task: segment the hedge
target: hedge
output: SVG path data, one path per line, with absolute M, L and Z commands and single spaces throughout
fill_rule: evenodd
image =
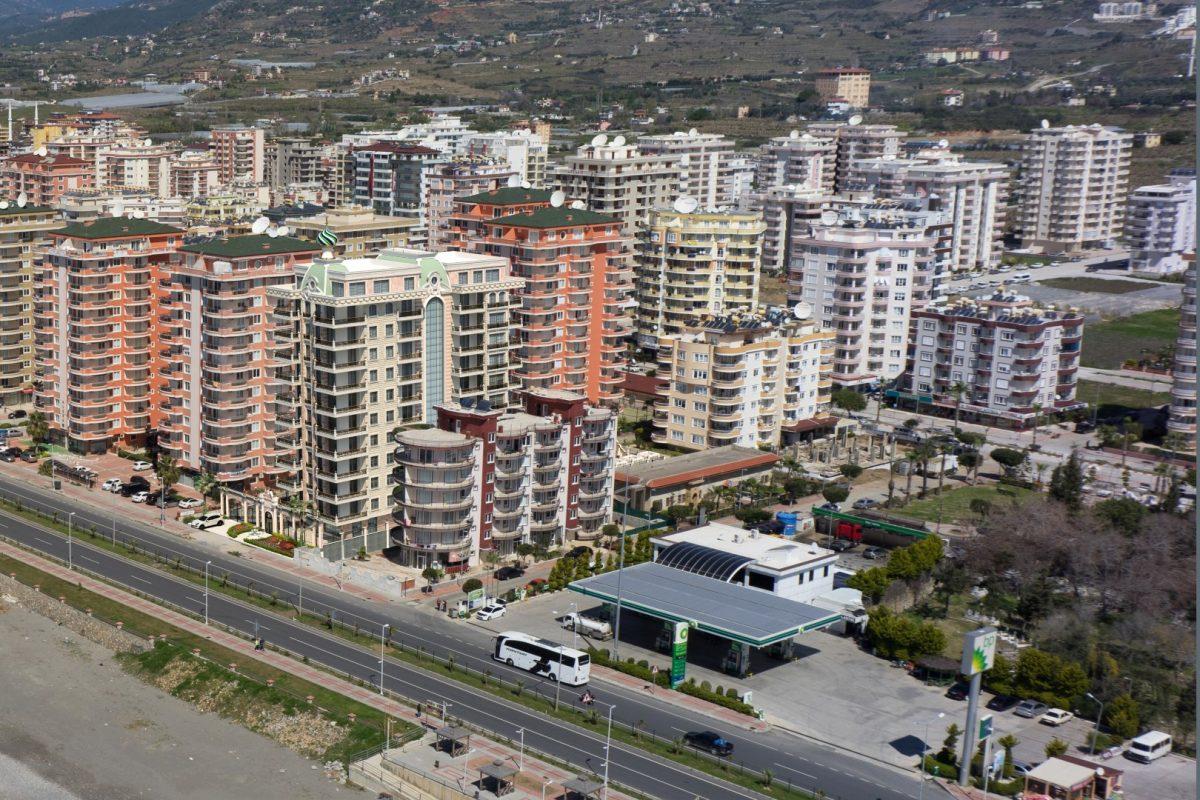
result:
M 231 537 L 235 537 L 254 529 L 254 525 L 249 522 L 242 522 L 231 526 L 227 533 Z
M 753 706 L 740 700 L 734 687 L 712 689 L 706 681 L 697 685 L 693 677 L 676 687 L 678 691 L 749 716 L 757 717 L 758 713 Z M 636 662 L 631 658 L 621 661 L 612 659 L 608 650 L 589 648 L 588 652 L 593 663 L 613 669 L 665 688 L 670 687 L 670 677 L 668 672 L 664 670 L 654 673 L 646 660 Z
M 678 686 L 679 691 L 749 716 L 758 717 L 758 711 L 751 705 L 744 702 L 735 696 L 731 697 L 718 686 L 716 690 L 708 689 L 704 684 L 696 685 L 693 677 Z

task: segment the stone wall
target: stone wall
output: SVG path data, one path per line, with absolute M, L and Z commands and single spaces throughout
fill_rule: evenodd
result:
M 107 622 L 90 616 L 84 611 L 77 610 L 68 604 L 26 585 L 7 575 L 0 575 L 0 601 L 9 601 L 42 615 L 73 631 L 77 634 L 115 652 L 141 652 L 147 649 L 147 643 L 141 637 L 118 628 Z

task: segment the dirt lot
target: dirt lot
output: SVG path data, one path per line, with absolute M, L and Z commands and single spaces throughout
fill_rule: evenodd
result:
M 177 798 L 181 800 L 250 797 L 260 800 L 299 800 L 365 796 L 325 778 L 320 764 L 312 763 L 262 737 L 211 714 L 204 714 L 123 672 L 108 651 L 40 616 L 0 600 L 0 641 L 4 641 L 4 666 L 0 676 L 0 800 L 79 800 L 83 798 Z

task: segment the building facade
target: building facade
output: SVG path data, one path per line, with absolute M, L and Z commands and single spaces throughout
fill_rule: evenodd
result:
M 316 242 L 323 231 L 328 231 L 336 237 L 336 241 L 331 245 L 322 244 L 322 251 L 330 253 L 334 259 L 355 258 L 373 256 L 387 250 L 407 248 L 417 235 L 418 224 L 416 220 L 406 217 L 389 217 L 380 215 L 367 208 L 350 206 L 334 208 L 313 216 L 287 218 L 286 224 L 297 237 Z
M 740 313 L 752 313 L 757 308 L 762 242 L 765 227 L 758 215 L 751 213 L 683 213 L 672 211 L 653 211 L 648 224 L 639 229 L 636 262 L 635 295 L 637 302 L 635 327 L 638 345 L 648 348 L 656 347 L 660 336 L 680 333 L 704 315 L 726 316 Z
M 425 223 L 424 206 L 431 169 L 444 159 L 440 151 L 425 146 L 385 142 L 377 142 L 356 148 L 349 153 L 347 165 L 352 172 L 348 182 L 349 203 L 370 208 L 378 214 L 389 216 L 408 216 Z
M 786 430 L 804 430 L 804 423 L 819 424 L 819 418 L 827 416 L 830 403 L 833 332 L 822 330 L 810 316 L 798 317 L 789 312 L 768 312 L 765 316 L 709 317 L 679 334 L 658 338 L 658 373 L 670 378 L 666 399 L 655 405 L 653 440 L 659 443 L 688 450 L 704 450 L 731 445 L 774 448 L 780 446 Z
M 502 187 L 489 191 L 456 198 L 454 211 L 449 222 L 449 248 L 457 250 L 469 250 L 472 242 L 481 242 L 494 233 L 489 228 L 491 221 L 503 217 L 532 212 L 550 207 L 552 192 L 545 189 L 514 187 Z
M 815 89 L 822 101 L 844 100 L 851 108 L 866 108 L 869 104 L 869 94 L 872 74 L 868 70 L 859 68 L 835 68 L 819 70 L 816 75 Z
M 1168 431 L 1185 437 L 1194 441 L 1197 433 L 1197 393 L 1196 388 L 1197 368 L 1197 270 L 1194 252 L 1186 257 L 1187 264 L 1179 329 L 1176 343 L 1170 408 L 1168 422 Z
M 109 191 L 130 189 L 148 191 L 162 198 L 171 197 L 171 165 L 179 150 L 165 146 L 148 144 L 114 146 L 99 149 L 96 154 L 96 188 Z
M 774 137 L 760 147 L 756 168 L 755 183 L 758 192 L 766 192 L 782 188 L 832 193 L 835 187 L 837 162 L 837 141 L 834 137 L 814 135 L 808 132 L 793 131 L 788 136 Z
M 852 170 L 857 161 L 899 156 L 906 133 L 891 124 L 852 124 L 840 122 L 811 123 L 806 130 L 814 137 L 832 139 L 835 144 L 833 191 L 839 194 L 849 193 L 852 187 Z
M 1130 270 L 1166 274 L 1184 271 L 1188 264 L 1183 255 L 1196 250 L 1196 195 L 1197 187 L 1195 170 L 1180 170 L 1171 173 L 1166 184 L 1139 187 L 1130 195 L 1124 236 L 1130 249 Z
M 11 407 L 27 404 L 32 400 L 34 372 L 34 340 L 33 325 L 35 314 L 34 283 L 34 266 L 42 250 L 50 241 L 49 233 L 64 226 L 54 210 L 43 206 L 9 204 L 7 208 L 0 209 L 0 405 Z
M 705 210 L 730 209 L 738 203 L 737 186 L 734 174 L 735 142 L 719 134 L 701 133 L 692 128 L 689 132 L 677 131 L 671 134 L 638 137 L 637 148 L 643 153 L 653 156 L 668 156 L 674 159 L 679 180 L 675 191 L 677 195 L 685 195 L 697 199 L 700 208 Z
M 460 156 L 430 168 L 427 180 L 427 191 L 424 204 L 430 249 L 439 250 L 451 245 L 454 237 L 451 231 L 451 220 L 459 197 L 470 196 L 504 187 L 515 173 L 506 161 L 480 156 Z
M 833 198 L 820 190 L 797 188 L 790 184 L 752 193 L 748 198 L 748 207 L 760 215 L 764 223 L 762 254 L 762 268 L 764 272 L 785 276 L 793 257 L 793 237 L 807 234 L 810 224 L 819 220 L 822 212 L 830 207 Z
M 90 189 L 94 185 L 95 177 L 94 163 L 64 155 L 49 155 L 23 154 L 5 160 L 0 167 L 0 194 L 10 199 L 15 199 L 23 193 L 32 206 L 54 206 L 68 192 Z
M 626 235 L 632 237 L 638 225 L 646 221 L 651 210 L 670 207 L 677 194 L 679 182 L 675 159 L 667 155 L 650 155 L 616 138 L 611 143 L 601 138 L 599 143 L 585 144 L 552 170 L 551 183 L 571 200 L 584 202 L 588 210 L 612 216 L 620 220 Z
M 240 127 L 236 128 L 218 128 L 211 131 L 210 147 L 218 167 L 221 184 L 228 185 L 237 182 L 260 184 L 266 180 L 265 167 L 265 135 L 263 129 L 252 127 Z
M 548 142 L 530 130 L 516 130 L 486 133 L 473 133 L 466 141 L 467 155 L 488 157 L 505 161 L 511 171 L 532 187 L 543 188 L 547 181 L 549 162 Z

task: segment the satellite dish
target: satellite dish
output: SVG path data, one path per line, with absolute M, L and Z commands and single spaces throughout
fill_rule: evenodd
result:
M 1048 129 L 1050 126 L 1050 121 L 1047 119 L 1042 119 L 1040 124 L 1042 129 Z
M 271 238 L 276 238 L 279 234 L 278 229 L 273 227 L 266 230 L 266 235 Z
M 28 198 L 26 192 L 22 192 L 18 194 L 16 201 L 17 206 L 23 208 L 28 204 Z
M 270 225 L 270 219 L 261 216 L 252 223 L 251 232 L 256 235 L 261 235 Z
M 676 198 L 673 204 L 674 210 L 679 213 L 686 214 L 691 213 L 697 209 L 699 203 L 696 198 L 687 195 L 683 195 Z
M 129 212 L 127 216 L 130 218 L 143 218 L 145 211 L 138 209 L 134 209 Z
M 789 132 L 789 138 L 794 139 L 799 138 L 800 134 L 799 130 L 794 129 Z
M 581 200 L 577 200 L 570 203 L 570 208 L 576 210 L 582 210 L 586 208 L 586 203 Z
M 948 139 L 943 138 L 938 141 L 938 147 L 943 149 L 948 148 L 950 143 Z
M 525 189 L 529 189 L 533 186 L 532 185 L 529 181 L 525 180 L 521 182 L 521 187 Z
M 124 215 L 124 202 L 119 198 L 113 202 L 111 213 L 113 217 L 119 217 Z
M 805 319 L 811 316 L 811 307 L 808 303 L 801 301 L 795 304 L 792 309 L 792 316 L 798 319 Z
M 863 119 L 861 115 L 856 114 L 851 116 L 847 121 L 850 126 L 856 126 L 862 123 Z
M 803 140 L 809 140 L 813 138 L 811 134 L 807 132 L 805 132 L 799 137 Z
M 601 133 L 594 136 L 591 141 L 591 145 L 598 147 L 605 145 L 607 143 L 608 139 L 606 134 Z
M 153 145 L 153 143 L 152 139 L 148 138 L 146 138 L 143 142 L 143 146 L 149 147 Z
M 521 185 L 522 181 L 521 177 L 515 174 L 508 177 L 507 182 L 506 181 L 508 187 L 518 187 Z
M 550 206 L 557 208 L 563 206 L 566 199 L 566 196 L 564 192 L 560 190 L 556 190 L 551 194 L 550 201 Z
M 613 147 L 620 147 L 626 145 L 626 138 L 622 135 L 617 135 L 612 142 Z
M 288 236 L 290 233 L 290 228 L 285 225 L 279 227 L 276 232 L 278 236 Z
M 48 153 L 48 149 L 44 146 L 35 149 L 35 155 L 41 157 L 45 157 Z
M 0 200 L 0 210 L 9 208 L 9 202 L 6 200 Z
M 837 212 L 832 210 L 827 210 L 822 212 L 820 220 L 823 225 L 832 225 L 837 223 L 839 216 Z

